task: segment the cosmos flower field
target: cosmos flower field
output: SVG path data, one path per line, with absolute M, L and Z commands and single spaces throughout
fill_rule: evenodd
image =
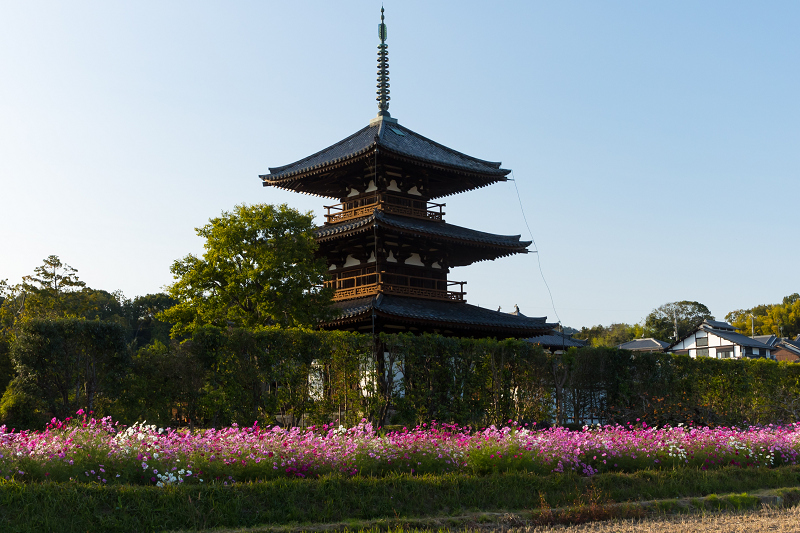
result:
M 328 475 L 352 476 L 373 476 L 460 473 L 483 475 L 507 472 L 527 472 L 544 475 L 573 472 L 586 477 L 605 472 L 631 472 L 648 469 L 715 469 L 727 466 L 743 468 L 768 468 L 797 463 L 800 446 L 800 425 L 736 428 L 617 426 L 587 427 L 580 431 L 552 428 L 544 430 L 514 424 L 477 430 L 448 424 L 424 425 L 390 432 L 380 431 L 365 421 L 351 428 L 332 425 L 302 429 L 258 426 L 192 431 L 157 427 L 143 423 L 125 427 L 108 418 L 94 419 L 79 411 L 77 417 L 63 421 L 53 420 L 43 432 L 16 432 L 0 426 L 0 478 L 22 482 L 50 482 L 153 485 L 160 486 L 209 483 L 226 484 L 263 481 L 280 477 L 311 478 Z

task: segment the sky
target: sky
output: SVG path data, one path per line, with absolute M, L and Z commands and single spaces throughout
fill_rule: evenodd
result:
M 719 320 L 731 311 L 777 301 L 800 290 L 797 206 L 800 189 L 800 3 L 715 1 L 509 2 L 385 0 L 391 83 L 391 114 L 405 127 L 476 158 L 502 162 L 517 180 L 446 198 L 446 222 L 489 232 L 533 238 L 538 252 L 452 269 L 450 279 L 465 281 L 469 303 L 511 311 L 516 303 L 523 313 L 576 327 L 640 321 L 654 308 L 675 300 L 704 302 Z M 193 229 L 239 204 L 282 203 L 320 215 L 330 200 L 262 187 L 259 175 L 314 153 L 357 131 L 376 115 L 375 82 L 380 2 L 363 0 L 344 2 L 73 1 L 0 0 L 0 278 L 16 284 L 52 253 L 74 268 L 90 287 L 135 296 L 158 292 L 173 281 L 169 266 L 180 257 L 203 253 L 203 242 Z

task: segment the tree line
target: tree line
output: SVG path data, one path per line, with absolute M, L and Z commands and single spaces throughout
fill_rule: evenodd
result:
M 613 347 L 637 338 L 650 337 L 669 342 L 678 339 L 688 335 L 702 321 L 708 319 L 714 320 L 714 316 L 704 304 L 694 301 L 681 301 L 663 304 L 647 315 L 641 324 L 614 323 L 609 326 L 598 325 L 574 330 L 574 338 L 588 340 L 593 347 Z M 758 305 L 751 309 L 737 310 L 727 313 L 725 319 L 740 333 L 746 335 L 770 335 L 793 338 L 800 334 L 800 294 L 795 293 L 783 298 L 782 303 Z
M 584 328 L 577 336 L 591 339 L 593 347 L 553 355 L 528 342 L 394 335 L 379 339 L 351 333 L 315 331 L 315 324 L 331 315 L 330 291 L 321 288 L 326 272 L 324 259 L 315 256 L 313 215 L 281 206 L 239 206 L 195 230 L 206 240 L 203 256 L 186 255 L 170 267 L 175 279 L 167 292 L 131 298 L 86 286 L 74 268 L 52 255 L 16 286 L 0 280 L 0 423 L 18 427 L 38 427 L 54 416 L 63 418 L 82 408 L 129 423 L 145 419 L 163 424 L 203 427 L 240 423 L 302 423 L 337 420 L 348 423 L 366 416 L 379 421 L 425 422 L 433 419 L 478 425 L 498 422 L 509 418 L 574 423 L 623 420 L 649 411 L 643 406 L 672 405 L 665 399 L 682 397 L 693 383 L 711 383 L 677 407 L 688 409 L 681 418 L 709 421 L 734 420 L 722 406 L 732 390 L 754 405 L 741 411 L 753 420 L 784 420 L 789 410 L 764 411 L 750 391 L 763 391 L 755 384 L 769 384 L 769 391 L 786 391 L 786 402 L 798 397 L 795 385 L 778 383 L 775 368 L 741 361 L 732 375 L 746 374 L 745 385 L 724 384 L 712 394 L 712 383 L 727 383 L 732 368 L 653 355 L 632 357 L 629 352 L 600 349 L 644 335 L 666 338 L 677 328 L 679 337 L 711 313 L 699 302 L 676 302 L 656 308 L 641 325 Z M 771 318 L 775 305 L 764 311 L 763 327 L 780 323 L 787 334 L 799 299 L 793 294 Z M 623 381 L 616 376 L 648 364 L 657 366 Z M 646 382 L 646 377 L 663 376 L 661 385 Z M 793 367 L 781 367 L 780 375 L 793 376 Z M 663 398 L 645 400 L 660 390 Z

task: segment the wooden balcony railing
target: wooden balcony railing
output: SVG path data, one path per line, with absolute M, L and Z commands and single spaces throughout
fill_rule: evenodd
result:
M 447 204 L 440 204 L 389 193 L 382 192 L 376 194 L 329 206 L 323 206 L 327 209 L 326 218 L 326 224 L 333 224 L 367 216 L 377 209 L 390 213 L 429 220 L 442 221 L 445 213 L 441 210 Z
M 370 273 L 339 277 L 324 282 L 325 286 L 335 288 L 334 301 L 340 301 L 374 295 L 380 293 L 439 300 L 456 301 L 464 301 L 464 286 L 466 282 L 435 279 L 387 272 L 374 272 Z M 456 285 L 460 286 L 458 291 L 452 291 L 448 289 Z

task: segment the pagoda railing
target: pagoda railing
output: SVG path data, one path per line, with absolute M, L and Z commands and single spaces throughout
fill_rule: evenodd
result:
M 379 293 L 438 300 L 455 301 L 463 302 L 466 294 L 463 287 L 467 282 L 437 279 L 393 273 L 383 272 L 360 273 L 356 275 L 339 277 L 324 282 L 325 286 L 335 289 L 333 300 L 340 301 L 375 295 Z M 459 285 L 459 290 L 454 291 L 449 288 Z
M 442 221 L 445 213 L 441 210 L 446 205 L 389 193 L 382 192 L 369 196 L 358 198 L 330 206 L 324 206 L 327 211 L 325 216 L 327 225 L 369 216 L 377 209 L 389 213 L 435 221 Z

